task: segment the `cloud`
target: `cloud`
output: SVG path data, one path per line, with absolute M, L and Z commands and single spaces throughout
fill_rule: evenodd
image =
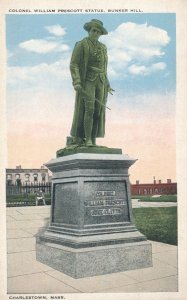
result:
M 143 74 L 141 75 L 145 75 L 149 74 L 147 72 L 148 67 L 147 69 L 145 66 L 142 66 L 136 65 L 135 64 L 133 65 L 128 68 L 129 72 L 130 73 L 134 75 Z
M 144 24 L 140 24 L 129 22 L 125 23 L 123 23 L 117 27 L 116 31 L 110 34 L 114 35 L 117 34 L 117 38 L 124 38 L 125 42 L 127 39 L 129 47 L 130 46 L 145 46 L 143 45 L 154 47 L 164 46 L 168 43 L 170 39 L 166 31 L 157 27 L 152 26 L 148 26 L 147 22 Z
M 19 47 L 26 50 L 30 52 L 36 52 L 34 53 L 44 54 L 52 52 L 64 52 L 69 50 L 70 49 L 68 45 L 59 43 L 59 42 L 48 41 L 44 39 L 33 39 L 26 41 L 19 44 Z
M 42 87 L 46 88 L 50 87 L 50 89 L 54 88 L 58 88 L 58 86 L 62 86 L 67 83 L 68 80 L 71 84 L 69 65 L 70 56 L 71 55 L 67 54 L 60 60 L 50 64 L 46 63 L 41 63 L 37 65 L 33 66 L 12 66 L 7 68 L 7 82 L 9 87 L 17 89 L 21 88 L 22 89 L 26 88 L 35 89 Z
M 57 25 L 47 26 L 45 27 L 48 32 L 56 36 L 61 37 L 65 35 L 66 33 L 66 32 L 65 28 L 61 27 L 58 23 Z
M 148 75 L 154 72 L 161 71 L 166 68 L 166 64 L 157 60 L 163 59 L 165 53 L 164 49 L 170 41 L 170 38 L 165 30 L 152 26 L 148 26 L 148 23 L 142 24 L 138 24 L 130 22 L 120 24 L 114 31 L 109 32 L 108 36 L 104 36 L 100 39 L 107 45 L 108 51 L 110 69 L 112 72 L 108 75 L 118 74 L 118 76 L 126 75 L 130 74 L 137 75 L 142 75 L 142 73 Z
M 147 67 L 143 65 L 139 65 L 135 64 L 131 65 L 128 69 L 129 73 L 133 75 L 145 75 L 143 76 L 150 75 L 152 73 L 156 72 L 160 70 L 164 70 L 166 68 L 166 64 L 161 62 L 160 63 L 156 63 L 151 65 L 152 66 Z
M 62 37 L 66 34 L 66 30 L 58 24 L 57 25 L 47 26 L 45 28 L 48 32 L 54 35 L 54 37 L 47 37 L 43 39 L 33 39 L 22 42 L 19 45 L 19 47 L 28 51 L 40 54 L 44 54 L 54 52 L 64 52 L 69 50 L 71 48 L 66 44 L 58 41 L 57 37 Z

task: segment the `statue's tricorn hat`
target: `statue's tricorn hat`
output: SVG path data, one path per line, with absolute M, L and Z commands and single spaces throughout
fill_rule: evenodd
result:
M 102 33 L 102 35 L 104 35 L 108 34 L 107 30 L 103 27 L 103 23 L 99 20 L 95 19 L 93 19 L 89 22 L 85 23 L 86 24 L 82 27 L 87 31 L 90 31 L 91 27 L 94 26 L 100 29 Z

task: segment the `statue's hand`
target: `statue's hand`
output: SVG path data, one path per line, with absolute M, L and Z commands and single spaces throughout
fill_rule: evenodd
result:
M 78 84 L 74 86 L 74 88 L 76 91 L 80 91 L 82 88 L 83 87 L 79 84 Z
M 115 90 L 110 87 L 108 89 L 108 94 L 109 92 L 112 96 L 114 94 L 111 92 L 115 92 Z

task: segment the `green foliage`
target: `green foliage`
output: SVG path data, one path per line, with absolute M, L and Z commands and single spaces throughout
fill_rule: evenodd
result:
M 7 195 L 7 202 L 13 202 L 17 201 L 15 202 L 24 201 L 30 201 L 35 199 L 35 195 L 33 194 L 26 194 L 28 195 L 24 194 L 19 194 L 15 195 Z
M 7 195 L 6 202 L 11 205 L 11 204 L 16 203 L 19 207 L 19 203 L 20 205 L 23 201 L 24 206 L 29 205 L 29 206 L 31 205 L 35 205 L 36 201 L 35 203 L 35 194 L 20 194 L 16 195 Z M 51 198 L 50 194 L 45 194 L 45 201 L 47 205 L 50 205 L 51 203 Z
M 163 208 L 157 207 L 159 208 L 134 208 L 133 210 L 133 214 L 135 221 L 135 223 L 139 231 L 144 234 L 150 240 L 166 243 L 174 245 L 177 245 L 177 208 L 175 207 L 161 207 Z
M 132 199 L 139 199 L 140 202 L 177 202 L 177 195 L 162 195 L 159 197 L 153 197 L 148 195 L 146 196 L 142 196 L 136 195 L 138 196 L 132 196 Z

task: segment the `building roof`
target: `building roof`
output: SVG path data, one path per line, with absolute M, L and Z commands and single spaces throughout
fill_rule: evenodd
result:
M 42 168 L 38 169 L 24 169 L 20 168 L 22 169 L 17 168 L 15 169 L 11 169 L 7 168 L 6 171 L 6 173 L 28 173 L 41 172 L 48 173 L 48 169 L 40 169 Z

